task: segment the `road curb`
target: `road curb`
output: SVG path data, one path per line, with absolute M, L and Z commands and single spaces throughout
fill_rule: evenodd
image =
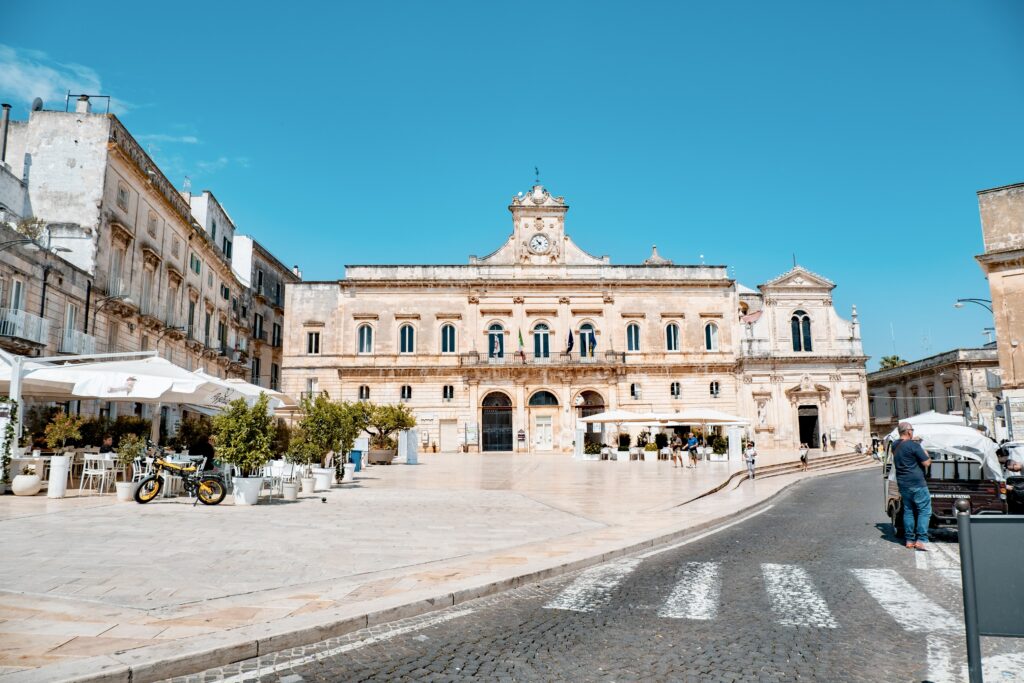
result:
M 835 471 L 824 470 L 808 473 L 761 500 L 706 521 L 588 557 L 546 567 L 510 577 L 487 581 L 452 592 L 431 595 L 424 591 L 405 597 L 401 604 L 390 604 L 384 599 L 363 603 L 361 614 L 353 614 L 342 608 L 281 619 L 124 651 L 0 675 L 0 683 L 148 683 L 190 674 L 299 646 L 308 645 L 375 625 L 425 614 L 515 588 L 567 574 L 615 559 L 681 540 L 733 522 L 739 517 L 769 504 L 798 483 L 820 476 L 857 470 Z M 722 490 L 735 475 L 730 475 L 723 484 L 690 502 Z M 375 603 L 381 603 L 380 608 L 366 610 Z

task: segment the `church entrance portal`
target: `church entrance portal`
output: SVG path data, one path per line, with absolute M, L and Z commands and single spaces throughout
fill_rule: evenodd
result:
M 798 407 L 799 440 L 801 444 L 806 444 L 811 448 L 818 448 L 820 445 L 820 430 L 818 420 L 818 407 L 811 405 L 802 405 Z
M 485 396 L 482 405 L 482 451 L 513 451 L 512 405 L 511 400 L 505 395 L 496 391 Z

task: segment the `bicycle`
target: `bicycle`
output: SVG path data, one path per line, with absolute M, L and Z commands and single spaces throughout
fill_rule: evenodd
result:
M 184 490 L 196 499 L 193 503 L 201 502 L 205 505 L 217 505 L 226 497 L 226 488 L 218 475 L 208 473 L 204 471 L 206 456 L 201 457 L 198 465 L 194 457 L 190 463 L 175 463 L 165 459 L 161 453 L 154 456 L 152 473 L 140 481 L 134 496 L 135 501 L 140 504 L 148 503 L 159 495 L 164 485 L 162 474 L 167 473 L 182 478 Z

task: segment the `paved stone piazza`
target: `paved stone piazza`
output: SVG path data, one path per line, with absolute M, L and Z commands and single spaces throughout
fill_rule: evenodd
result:
M 560 572 L 568 564 L 584 562 L 731 515 L 777 492 L 797 477 L 790 475 L 734 486 L 687 505 L 679 505 L 719 486 L 741 463 L 701 463 L 696 470 L 673 468 L 671 463 L 575 461 L 563 455 L 426 454 L 419 465 L 372 466 L 328 493 L 248 508 L 234 507 L 229 499 L 217 507 L 190 506 L 185 499 L 160 500 L 146 506 L 116 502 L 112 495 L 61 499 L 0 497 L 0 528 L 5 548 L 0 557 L 0 674 L 106 655 L 121 657 L 178 640 L 184 650 L 198 641 L 214 646 L 218 638 L 272 622 L 286 631 L 291 619 L 307 623 L 314 616 L 337 621 L 399 607 L 384 622 L 422 611 L 413 604 L 440 595 L 476 590 L 535 572 Z M 793 459 L 792 452 L 763 453 L 761 465 Z

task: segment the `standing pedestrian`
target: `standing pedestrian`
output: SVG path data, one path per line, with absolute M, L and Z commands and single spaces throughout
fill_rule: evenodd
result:
M 822 452 L 827 454 L 829 445 L 828 435 L 823 433 L 821 438 Z
M 671 442 L 673 467 L 677 466 L 681 467 L 683 466 L 682 449 L 682 440 L 678 433 L 674 435 Z
M 689 468 L 696 468 L 696 452 L 698 441 L 695 435 L 691 431 L 688 435 L 687 444 L 687 451 L 691 464 L 686 466 Z
M 893 463 L 903 508 L 906 548 L 928 551 L 928 533 L 931 514 L 931 500 L 924 471 L 932 462 L 927 453 L 914 438 L 914 427 L 908 422 L 899 422 L 898 429 L 900 440 L 893 449 Z
M 801 443 L 800 446 L 799 452 L 802 470 L 805 471 L 808 469 L 808 457 L 809 449 L 806 443 Z
M 757 456 L 757 452 L 753 441 L 749 441 L 744 452 L 744 456 L 748 472 L 748 479 L 755 479 L 755 460 Z

